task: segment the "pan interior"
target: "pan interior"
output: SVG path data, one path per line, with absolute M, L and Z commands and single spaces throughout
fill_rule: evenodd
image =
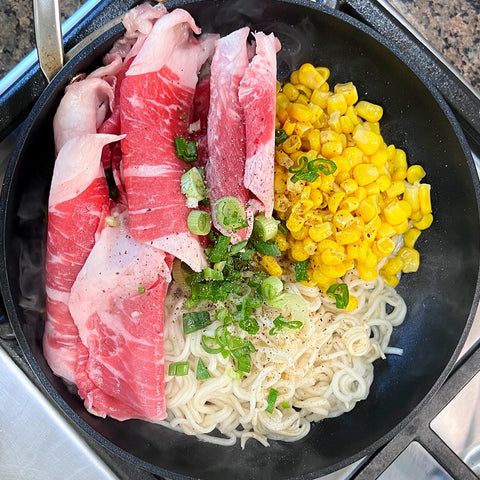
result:
M 417 243 L 422 259 L 419 272 L 403 276 L 399 289 L 409 307 L 406 321 L 394 331 L 391 344 L 404 349 L 404 356 L 392 356 L 376 363 L 374 384 L 367 400 L 359 403 L 352 412 L 316 424 L 306 438 L 295 443 L 273 442 L 267 449 L 252 441 L 244 448 L 214 446 L 154 424 L 138 421 L 121 422 L 94 417 L 85 411 L 82 404 L 49 369 L 42 354 L 43 312 L 44 305 L 43 274 L 45 239 L 44 207 L 47 201 L 54 156 L 52 122 L 54 112 L 67 81 L 76 73 L 96 65 L 118 35 L 116 31 L 98 45 L 83 52 L 45 93 L 27 121 L 26 135 L 17 153 L 16 164 L 8 171 L 9 185 L 3 192 L 4 223 L 3 254 L 6 267 L 2 281 L 12 324 L 32 366 L 56 400 L 78 424 L 101 442 L 158 474 L 176 478 L 180 475 L 216 480 L 266 478 L 285 479 L 328 472 L 357 458 L 386 438 L 425 398 L 450 366 L 468 321 L 474 299 L 478 272 L 480 236 L 476 194 L 464 150 L 446 114 L 428 88 L 388 49 L 367 33 L 335 14 L 297 2 L 228 0 L 220 1 L 175 2 L 191 12 L 203 30 L 224 34 L 248 24 L 253 30 L 273 31 L 282 43 L 277 73 L 284 78 L 304 61 L 331 68 L 331 84 L 353 81 L 361 98 L 383 105 L 382 134 L 387 142 L 405 150 L 410 164 L 421 163 L 427 172 L 426 182 L 431 183 L 435 222 Z

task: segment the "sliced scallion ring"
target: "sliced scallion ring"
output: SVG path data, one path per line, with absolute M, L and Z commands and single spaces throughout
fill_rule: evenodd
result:
M 187 220 L 187 225 L 189 229 L 193 234 L 198 235 L 206 235 L 210 232 L 211 226 L 211 220 L 210 216 L 207 212 L 199 210 L 192 210 L 189 214 Z
M 198 168 L 194 167 L 187 170 L 182 176 L 180 181 L 181 191 L 187 198 L 187 206 L 190 208 L 195 208 L 198 206 L 198 202 L 206 199 L 208 195 L 201 170 Z
M 226 196 L 221 198 L 216 202 L 214 207 L 215 211 L 215 216 L 219 224 L 223 227 L 234 232 L 249 225 L 246 219 L 246 213 L 243 205 L 236 197 L 230 196 Z
M 278 232 L 278 222 L 274 217 L 266 218 L 264 214 L 260 214 L 255 217 L 253 227 L 253 234 L 258 240 L 263 241 L 268 241 L 274 239 Z
M 188 374 L 189 370 L 189 362 L 174 362 L 169 365 L 168 374 L 171 376 L 184 376 Z

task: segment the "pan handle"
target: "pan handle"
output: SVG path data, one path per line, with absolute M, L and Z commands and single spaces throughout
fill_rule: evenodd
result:
M 63 41 L 61 29 L 59 0 L 33 0 L 34 20 L 35 35 L 38 58 L 40 67 L 49 82 L 53 79 L 53 78 L 63 66 L 64 60 Z

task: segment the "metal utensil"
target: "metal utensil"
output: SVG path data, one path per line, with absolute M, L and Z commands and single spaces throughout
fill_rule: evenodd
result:
M 33 0 L 34 14 L 34 23 L 37 51 L 40 67 L 49 82 L 58 72 L 63 67 L 64 61 L 63 41 L 61 32 L 59 0 Z

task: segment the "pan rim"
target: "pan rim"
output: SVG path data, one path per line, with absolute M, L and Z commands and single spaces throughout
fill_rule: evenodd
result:
M 470 148 L 458 121 L 446 101 L 437 90 L 393 44 L 369 27 L 344 13 L 304 0 L 276 0 L 282 3 L 298 5 L 336 17 L 361 30 L 388 49 L 395 56 L 424 84 L 444 113 L 459 142 L 470 170 L 477 201 L 477 210 L 480 211 L 480 183 L 476 171 Z M 5 230 L 7 207 L 11 184 L 17 168 L 17 159 L 20 155 L 29 136 L 32 124 L 45 103 L 54 91 L 68 78 L 71 66 L 78 64 L 80 60 L 91 53 L 100 45 L 123 31 L 123 25 L 119 23 L 76 54 L 48 86 L 39 98 L 21 129 L 20 141 L 17 145 L 7 168 L 0 200 L 1 221 L 0 226 L 0 244 L 3 266 L 7 264 Z M 75 424 L 102 445 L 135 464 L 156 474 L 167 475 L 171 478 L 194 478 L 184 475 L 180 475 L 144 461 L 124 450 L 102 436 L 78 415 L 63 399 L 50 383 L 32 354 L 18 318 L 14 322 L 9 319 L 21 348 L 30 366 L 56 404 L 64 411 Z M 453 368 L 473 322 L 480 299 L 480 265 L 479 265 L 472 307 L 463 331 L 454 353 L 441 374 L 427 394 L 405 418 L 386 434 L 382 436 L 375 442 L 356 454 L 321 470 L 321 474 L 330 473 L 351 464 L 377 448 L 384 445 L 402 429 L 414 415 L 418 413 L 439 389 Z M 6 269 L 2 268 L 0 274 L 0 285 L 9 315 L 12 313 L 17 317 Z M 193 3 L 199 3 L 205 0 L 175 0 L 165 4 L 169 10 Z M 314 478 L 320 472 L 312 472 L 302 478 Z

